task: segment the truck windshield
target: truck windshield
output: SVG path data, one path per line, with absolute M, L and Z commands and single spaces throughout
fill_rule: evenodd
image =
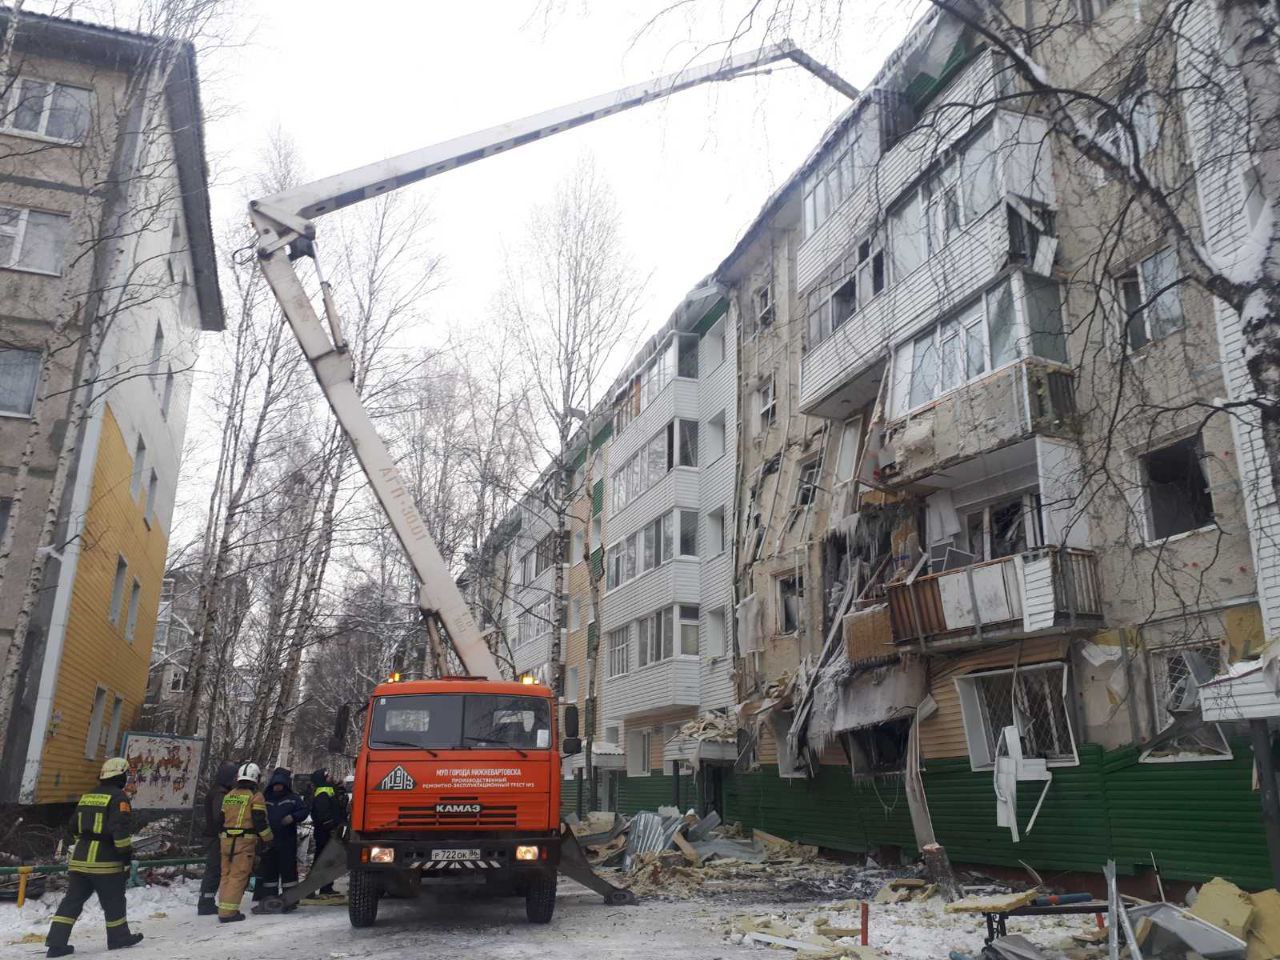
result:
M 429 749 L 499 749 L 540 750 L 552 748 L 548 701 L 537 697 L 484 694 L 428 694 L 384 696 L 375 699 L 368 744 L 371 748 L 414 745 Z

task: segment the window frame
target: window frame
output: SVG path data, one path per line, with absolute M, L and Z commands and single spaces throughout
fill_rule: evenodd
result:
M 6 78 L 0 78 L 0 82 L 8 83 L 8 90 L 0 89 L 0 133 L 54 144 L 80 147 L 84 145 L 91 129 L 96 97 L 93 88 L 42 78 L 31 74 L 19 73 Z M 85 95 L 84 133 L 75 138 L 62 138 L 47 132 L 50 119 L 53 113 L 53 98 L 58 88 L 79 91 Z M 14 126 L 10 123 L 10 119 L 17 114 L 18 104 L 10 102 L 15 98 L 19 98 L 23 80 L 48 86 L 41 103 L 40 130 L 28 130 Z
M 1162 443 L 1158 446 L 1147 449 L 1138 454 L 1136 461 L 1143 526 L 1144 545 L 1151 546 L 1193 535 L 1199 532 L 1217 528 L 1217 505 L 1214 498 L 1213 487 L 1208 471 L 1204 468 L 1204 461 L 1208 459 L 1202 433 L 1198 431 Z M 1153 455 L 1160 453 L 1192 440 L 1196 449 L 1196 457 L 1204 483 L 1204 492 L 1208 499 L 1210 514 L 1207 522 L 1174 533 L 1158 534 L 1155 525 L 1155 510 L 1152 502 L 1148 460 Z
M 112 589 L 108 611 L 108 622 L 119 628 L 121 615 L 124 609 L 124 591 L 129 565 L 124 555 L 118 555 L 116 568 L 112 584 Z
M 1061 670 L 1059 685 L 1056 694 L 1061 700 L 1071 752 L 1070 757 L 1045 758 L 1048 767 L 1070 767 L 1079 765 L 1079 750 L 1074 729 L 1075 721 L 1071 690 L 1069 662 L 1056 660 L 1021 666 L 977 671 L 953 678 L 960 702 L 963 726 L 972 771 L 989 771 L 995 768 L 995 752 L 1001 730 L 989 730 L 989 709 L 983 698 L 982 680 L 1004 675 L 1015 675 L 1019 678 L 1033 674 L 1042 674 L 1055 670 Z M 1019 723 L 1019 711 L 1015 708 L 1012 713 L 1015 726 L 1019 726 L 1020 736 L 1025 736 Z
M 101 741 L 109 690 L 98 683 L 94 690 L 85 742 L 83 755 L 85 760 L 93 760 L 101 757 Z
M 0 203 L 0 210 L 15 211 L 18 215 L 18 225 L 11 229 L 0 225 L 0 232 L 13 237 L 12 254 L 7 262 L 0 261 L 0 268 L 49 277 L 62 277 L 66 269 L 65 245 L 70 237 L 71 216 L 63 212 L 33 207 L 27 207 L 6 203 Z M 63 249 L 59 252 L 58 268 L 54 270 L 21 264 L 30 217 L 32 213 L 58 218 L 64 223 Z
M 775 624 L 777 635 L 782 636 L 796 635 L 803 632 L 805 623 L 805 575 L 803 571 L 793 571 L 774 576 L 775 604 Z M 795 622 L 789 626 L 787 622 L 785 582 L 795 582 L 796 611 Z
M 22 354 L 35 358 L 35 367 L 36 375 L 32 386 L 31 395 L 25 411 L 19 410 L 10 410 L 0 407 L 0 418 L 31 419 L 34 415 L 36 403 L 39 396 L 41 379 L 41 366 L 40 359 L 42 355 L 41 351 L 5 347 L 0 353 Z
M 134 643 L 137 625 L 141 599 L 142 586 L 138 579 L 134 578 L 131 583 L 126 611 L 126 619 L 124 629 L 125 639 L 130 643 Z
M 1120 308 L 1121 322 L 1119 341 L 1125 353 L 1131 356 L 1140 356 L 1155 342 L 1162 341 L 1187 328 L 1187 316 L 1181 299 L 1182 277 L 1173 247 L 1164 247 L 1144 257 L 1138 259 L 1123 273 L 1115 277 L 1115 296 Z M 1145 266 L 1163 256 L 1171 257 L 1177 280 L 1153 297 L 1149 288 Z M 1152 309 L 1161 301 L 1177 306 L 1179 323 L 1158 336 L 1153 334 L 1152 321 Z M 1143 341 L 1138 344 L 1134 344 L 1134 324 L 1140 318 Z M 1135 291 L 1136 305 L 1131 307 L 1130 290 Z
M 754 391 L 756 403 L 755 419 L 758 435 L 767 432 L 768 428 L 776 424 L 776 376 L 771 373 L 764 383 Z
M 123 713 L 125 702 L 122 696 L 116 694 L 113 698 L 110 714 L 110 720 L 107 728 L 106 735 L 104 755 L 112 757 L 116 753 L 123 723 Z
M 794 506 L 801 507 L 812 505 L 822 490 L 820 482 L 822 461 L 820 456 L 815 455 L 798 464 Z
M 628 623 L 607 632 L 606 639 L 608 678 L 612 679 L 628 675 L 631 670 L 631 660 L 630 653 L 632 624 Z
M 834 485 L 837 489 L 854 481 L 857 476 L 858 459 L 862 443 L 862 415 L 858 414 L 841 422 L 835 460 Z M 846 459 L 846 452 L 848 452 L 847 471 L 844 466 Z M 842 476 L 846 471 L 848 476 Z

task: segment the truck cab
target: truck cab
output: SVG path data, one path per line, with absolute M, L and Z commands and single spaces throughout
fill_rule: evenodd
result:
M 560 745 L 557 740 L 556 699 L 549 688 L 537 683 L 460 678 L 381 683 L 375 688 L 365 710 L 355 774 L 347 852 L 350 875 L 349 910 L 353 926 L 369 926 L 376 919 L 378 900 L 387 893 L 413 895 L 424 885 L 469 884 L 494 895 L 524 895 L 530 921 L 548 923 L 554 910 L 557 866 L 560 860 Z M 577 741 L 565 742 L 572 753 Z

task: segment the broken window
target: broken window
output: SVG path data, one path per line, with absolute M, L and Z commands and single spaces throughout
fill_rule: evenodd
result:
M 913 718 L 907 717 L 848 732 L 848 742 L 853 774 L 875 774 L 901 772 L 906 769 L 907 744 Z
M 726 650 L 728 616 L 726 607 L 717 607 L 708 612 L 706 655 L 713 658 L 723 656 Z
M 1021 742 L 1023 756 L 1061 763 L 1075 763 L 1077 759 L 1071 722 L 1066 665 L 1060 662 L 966 675 L 956 678 L 971 763 L 974 769 L 990 768 L 994 764 L 997 744 L 1005 727 L 1016 726 Z
M 827 296 L 826 287 L 822 287 L 809 295 L 807 302 L 807 327 L 805 344 L 806 348 L 811 348 L 826 339 L 832 331 L 832 300 Z
M 1185 324 L 1179 293 L 1180 280 L 1176 256 L 1172 249 L 1166 249 L 1146 258 L 1135 268 L 1117 279 L 1118 291 L 1126 319 L 1126 331 L 1129 349 L 1137 351 L 1150 342 L 1164 337 L 1183 328 Z
M 777 578 L 777 610 L 778 632 L 783 634 L 796 633 L 802 626 L 802 609 L 804 594 L 804 579 L 802 574 L 796 574 Z
M 90 721 L 86 737 L 84 755 L 85 759 L 93 759 L 99 756 L 101 738 L 106 707 L 107 691 L 99 685 L 95 690 L 90 717 Z
M 771 374 L 762 386 L 755 392 L 758 431 L 762 433 L 774 423 L 776 414 L 775 387 L 774 378 Z
M 690 334 L 677 337 L 676 342 L 677 355 L 676 376 L 683 378 L 696 379 L 699 373 L 698 366 L 698 336 Z
M 837 484 L 849 482 L 853 477 L 857 464 L 857 457 L 861 436 L 861 417 L 857 417 L 844 421 L 841 427 L 836 463 L 836 471 L 835 480 Z
M 1149 453 L 1141 458 L 1142 477 L 1146 498 L 1149 539 L 1158 540 L 1213 524 L 1213 504 L 1203 464 L 1203 453 L 1199 434 Z
M 814 501 L 818 488 L 820 461 L 815 458 L 801 464 L 797 485 L 796 503 L 799 507 L 810 504 Z
M 617 677 L 625 674 L 629 671 L 630 629 L 628 625 L 611 631 L 608 635 L 608 668 L 610 677 Z
M 1042 544 L 1039 494 L 1033 492 L 1004 499 L 965 515 L 966 550 L 973 555 L 975 562 L 989 561 L 1019 554 Z
M 773 285 L 771 281 L 756 288 L 752 295 L 752 299 L 757 323 L 762 327 L 771 323 L 774 317 Z
M 1223 648 L 1220 641 L 1183 640 L 1178 642 L 1150 646 L 1146 653 L 1153 710 L 1156 717 L 1157 735 L 1139 759 L 1144 762 L 1231 758 L 1232 751 L 1218 724 L 1198 722 L 1200 687 L 1222 672 L 1223 664 Z

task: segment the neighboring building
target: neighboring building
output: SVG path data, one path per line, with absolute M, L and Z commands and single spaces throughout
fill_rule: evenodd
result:
M 47 803 L 70 801 L 94 783 L 103 757 L 112 754 L 143 704 L 186 423 L 190 378 L 200 331 L 223 328 L 209 215 L 203 132 L 193 48 L 144 35 L 24 13 L 14 34 L 13 74 L 0 100 L 0 525 L 15 523 L 13 551 L 0 592 L 0 653 L 10 644 L 73 405 L 88 394 L 89 405 L 76 433 L 51 556 L 23 648 L 14 710 L 0 761 L 0 802 Z M 11 515 L 10 500 L 33 422 L 39 424 L 23 506 Z M 41 385 L 42 349 L 55 350 Z M 101 331 L 97 363 L 89 346 Z M 0 11 L 0 31 L 12 13 Z

